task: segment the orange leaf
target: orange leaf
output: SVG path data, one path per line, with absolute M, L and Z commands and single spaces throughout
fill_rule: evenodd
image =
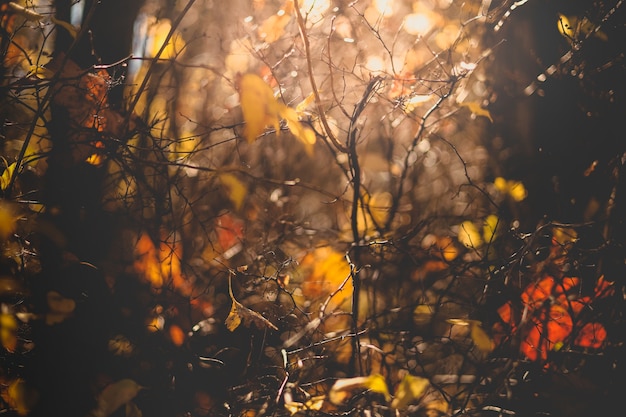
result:
M 541 322 L 535 322 L 522 342 L 521 341 L 520 350 L 528 359 L 535 361 L 539 359 L 546 360 L 548 351 L 547 340 L 542 335 L 543 326 Z
M 174 324 L 170 326 L 169 330 L 169 334 L 170 338 L 174 345 L 179 346 L 180 346 L 184 343 L 185 339 L 185 335 L 184 331 L 180 328 L 180 326 Z
M 547 299 L 549 298 L 552 292 L 555 282 L 554 278 L 551 276 L 547 276 L 538 282 L 532 283 L 528 285 L 524 291 L 521 296 L 523 302 L 527 305 L 532 308 L 537 307 Z
M 585 324 L 578 334 L 574 343 L 576 345 L 585 348 L 592 348 L 596 349 L 602 347 L 603 344 L 607 336 L 607 332 L 603 325 L 595 322 Z
M 511 301 L 509 301 L 502 305 L 497 311 L 502 321 L 510 326 L 513 333 L 516 329 L 516 321 L 514 317 L 513 305 Z
M 571 317 L 564 307 L 559 305 L 552 305 L 549 312 L 549 316 L 547 320 L 547 325 L 548 333 L 547 337 L 550 344 L 553 345 L 566 339 L 573 329 L 573 322 Z
M 603 274 L 598 279 L 594 290 L 595 298 L 601 298 L 613 295 L 614 293 L 614 289 L 613 282 L 606 281 Z

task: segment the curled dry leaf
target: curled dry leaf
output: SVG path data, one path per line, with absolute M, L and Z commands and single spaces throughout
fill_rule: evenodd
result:
M 383 395 L 388 402 L 391 398 L 385 378 L 381 375 L 376 373 L 368 376 L 338 379 L 331 388 L 329 394 L 329 399 L 331 403 L 338 405 L 344 404 L 356 391 L 363 390 L 369 390 Z
M 98 397 L 98 404 L 96 409 L 92 410 L 89 417 L 107 417 L 111 415 L 122 406 L 127 404 L 136 397 L 140 390 L 144 388 L 131 379 L 122 379 L 105 387 Z
M 395 392 L 393 401 L 391 403 L 391 408 L 404 409 L 408 406 L 415 403 L 421 399 L 429 386 L 430 386 L 430 382 L 428 379 L 408 374 L 406 374 L 398 386 Z

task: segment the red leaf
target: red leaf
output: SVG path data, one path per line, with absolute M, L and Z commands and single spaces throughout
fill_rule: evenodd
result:
M 578 334 L 574 343 L 576 345 L 585 348 L 592 348 L 596 349 L 602 347 L 603 344 L 607 336 L 607 332 L 603 325 L 595 322 L 585 324 Z

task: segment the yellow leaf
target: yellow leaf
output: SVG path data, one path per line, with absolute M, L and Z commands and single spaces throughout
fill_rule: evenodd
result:
M 459 227 L 458 238 L 459 242 L 463 244 L 465 247 L 472 248 L 479 248 L 483 243 L 482 237 L 475 225 L 471 221 L 467 220 L 462 223 Z
M 431 306 L 426 304 L 420 304 L 414 309 L 413 314 L 413 320 L 416 325 L 424 325 L 430 323 L 433 317 L 434 312 Z
M 557 27 L 562 36 L 566 38 L 570 41 L 578 40 L 581 36 L 584 37 L 593 31 L 592 35 L 603 41 L 607 41 L 608 37 L 606 33 L 600 30 L 595 31 L 596 27 L 587 17 L 579 18 L 576 16 L 568 16 L 558 13 Z
M 492 340 L 482 328 L 482 324 L 480 321 L 467 319 L 450 318 L 446 320 L 450 324 L 462 326 L 469 326 L 470 336 L 473 342 L 477 349 L 484 353 L 489 353 L 494 349 L 494 344 Z
M 54 76 L 54 72 L 42 66 L 36 65 L 32 65 L 30 68 L 28 74 L 27 72 L 27 77 L 31 77 L 33 76 L 39 79 L 50 79 Z
M 494 185 L 496 189 L 502 193 L 510 196 L 514 201 L 519 202 L 524 200 L 527 196 L 527 192 L 522 182 L 518 181 L 511 180 L 507 180 L 501 177 L 497 177 L 494 181 Z
M 492 214 L 485 219 L 483 226 L 483 238 L 485 242 L 489 244 L 497 237 L 498 227 L 500 220 L 496 215 Z
M 291 15 L 283 8 L 276 14 L 269 17 L 262 23 L 258 29 L 258 37 L 268 43 L 272 43 L 278 40 L 284 33 L 284 29 L 291 19 Z M 288 0 L 286 4 L 292 4 L 292 2 Z
M 412 375 L 406 374 L 398 386 L 395 393 L 393 401 L 391 403 L 391 408 L 404 409 L 408 406 L 418 401 L 424 394 L 426 390 L 430 385 L 430 381 L 428 379 Z
M 19 217 L 15 210 L 13 206 L 3 202 L 0 202 L 0 241 L 3 241 L 9 238 L 14 232 L 16 228 L 16 222 Z
M 350 277 L 351 269 L 343 254 L 336 251 L 329 246 L 318 248 L 304 257 L 300 264 L 301 268 L 306 271 L 309 270 L 310 274 L 306 277 L 302 285 L 302 294 L 308 300 L 318 300 L 331 294 L 334 293 L 333 297 L 329 300 L 327 307 L 331 309 L 344 306 L 345 302 L 351 299 L 353 291 L 353 287 L 352 282 L 344 282 Z M 345 283 L 343 288 L 340 286 Z
M 228 197 L 237 211 L 241 210 L 244 202 L 247 195 L 247 189 L 246 185 L 241 182 L 235 175 L 228 173 L 220 173 L 219 176 L 220 181 L 226 190 Z
M 5 190 L 8 186 L 10 182 L 12 176 L 16 167 L 16 163 L 14 161 L 13 163 L 7 166 L 0 177 L 0 189 Z
M 311 129 L 304 126 L 300 123 L 296 110 L 285 106 L 281 109 L 280 115 L 286 120 L 288 128 L 293 135 L 304 144 L 306 150 L 309 155 L 313 155 L 313 145 L 315 144 L 316 140 L 315 132 Z
M 483 353 L 487 354 L 491 352 L 494 347 L 494 343 L 488 335 L 483 329 L 480 322 L 475 320 L 469 321 L 470 325 L 470 335 L 477 349 Z
M 309 410 L 318 411 L 322 408 L 325 399 L 325 395 L 313 397 L 303 403 L 292 401 L 285 401 L 284 407 L 293 415 L 299 412 L 305 412 Z
M 73 39 L 76 39 L 78 32 L 77 28 L 70 24 L 70 23 L 60 20 L 53 16 L 51 18 L 51 22 L 57 25 L 62 27 L 66 30 L 67 30 L 70 35 Z
M 14 2 L 9 2 L 9 6 L 13 12 L 19 15 L 28 21 L 39 21 L 45 17 L 38 13 L 24 7 Z
M 172 30 L 171 20 L 167 19 L 161 19 L 157 21 L 154 19 L 148 30 L 145 53 L 147 58 L 154 58 L 162 47 L 167 37 Z M 183 50 L 185 46 L 185 43 L 181 35 L 176 31 L 174 31 L 163 51 L 159 58 L 166 59 L 172 59 L 177 57 Z
M 284 105 L 278 102 L 274 96 L 272 89 L 265 83 L 261 77 L 255 74 L 249 73 L 240 76 L 237 83 L 243 116 L 246 125 L 244 129 L 244 135 L 249 144 L 254 142 L 258 136 L 262 134 L 267 126 L 273 127 L 279 135 L 280 129 L 280 122 L 279 115 Z
M 225 324 L 228 330 L 232 332 L 241 324 L 242 320 L 238 313 L 237 308 L 237 303 L 234 299 L 232 302 L 231 309 L 225 321 Z
M 482 116 L 488 118 L 493 124 L 493 120 L 491 115 L 489 111 L 481 106 L 480 103 L 476 102 L 466 102 L 464 103 L 460 103 L 461 106 L 466 107 L 475 115 L 478 116 Z
M 308 107 L 309 106 L 315 101 L 315 95 L 312 91 L 307 97 L 296 106 L 295 111 L 299 114 L 297 115 L 302 115 Z
M 346 401 L 355 391 L 362 390 L 368 390 L 382 394 L 388 402 L 391 398 L 385 379 L 381 374 L 372 374 L 372 375 L 365 377 L 342 378 L 337 380 L 331 388 L 329 395 L 329 399 L 333 404 L 340 405 L 346 402 Z
M 33 393 L 28 391 L 25 381 L 20 378 L 17 378 L 10 383 L 6 389 L 6 396 L 3 392 L 2 398 L 6 400 L 10 408 L 16 411 L 18 415 L 25 416 L 29 414 L 32 401 L 33 403 Z
M 17 347 L 17 334 L 18 324 L 14 314 L 2 313 L 0 316 L 0 342 L 5 349 L 10 352 L 14 352 Z
M 277 331 L 279 329 L 271 322 L 260 314 L 244 306 L 236 300 L 232 291 L 232 277 L 229 276 L 229 293 L 232 303 L 230 312 L 225 321 L 226 326 L 228 330 L 233 331 L 243 322 L 243 324 L 249 327 L 253 324 L 260 329 L 270 328 Z

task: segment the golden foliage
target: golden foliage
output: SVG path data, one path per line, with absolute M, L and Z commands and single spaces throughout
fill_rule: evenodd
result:
M 236 84 L 239 93 L 242 112 L 245 123 L 244 136 L 249 144 L 254 142 L 264 131 L 267 126 L 274 128 L 276 134 L 280 134 L 280 120 L 284 118 L 291 133 L 305 145 L 308 153 L 312 152 L 312 146 L 315 142 L 315 135 L 313 131 L 301 124 L 296 111 L 277 101 L 272 90 L 259 75 L 250 73 L 238 76 Z
M 275 330 L 279 329 L 270 321 L 258 313 L 246 307 L 236 300 L 232 291 L 232 277 L 229 277 L 229 293 L 232 302 L 230 311 L 225 321 L 225 324 L 228 330 L 232 332 L 238 328 L 242 323 L 249 328 L 253 323 L 257 328 L 262 329 L 269 328 Z
M 353 291 L 353 285 L 350 279 L 351 271 L 350 266 L 346 260 L 344 255 L 336 251 L 327 245 L 316 249 L 304 257 L 301 262 L 301 266 L 308 275 L 305 279 L 301 286 L 303 295 L 308 301 L 320 300 L 324 297 L 332 296 L 328 303 L 328 308 L 333 309 L 340 307 L 347 308 L 345 302 L 351 299 Z
M 258 37 L 268 43 L 273 43 L 283 36 L 286 25 L 290 22 L 293 11 L 293 0 L 287 0 L 278 12 L 265 20 L 258 28 Z
M 367 390 L 378 393 L 383 394 L 387 401 L 391 400 L 391 396 L 385 379 L 382 375 L 376 373 L 368 376 L 338 379 L 333 385 L 328 395 L 329 401 L 334 404 L 339 405 L 344 403 L 353 396 L 356 391 L 360 391 Z
M 391 403 L 391 407 L 397 409 L 404 409 L 420 400 L 430 385 L 430 381 L 428 379 L 408 374 L 406 374 L 403 378 L 395 391 L 393 400 Z
M 227 195 L 236 211 L 240 211 L 242 207 L 248 192 L 247 186 L 242 182 L 234 175 L 229 173 L 220 173 L 219 178 L 221 183 L 225 189 Z

